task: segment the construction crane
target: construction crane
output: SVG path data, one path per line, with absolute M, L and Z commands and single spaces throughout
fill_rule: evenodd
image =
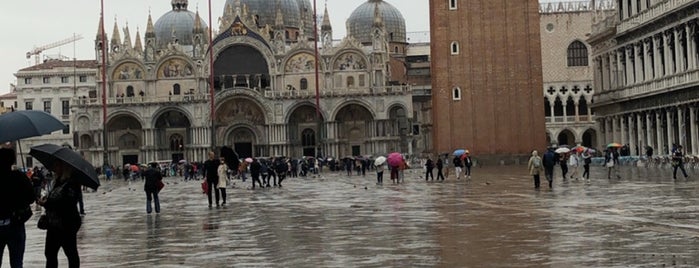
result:
M 66 44 L 72 43 L 77 41 L 83 39 L 82 35 L 78 34 L 79 35 L 73 35 L 72 37 L 49 44 L 38 47 L 33 48 L 33 49 L 26 53 L 26 58 L 29 59 L 33 56 L 35 57 L 35 64 L 39 65 L 41 59 L 40 55 L 43 51 L 54 48 L 62 46 Z

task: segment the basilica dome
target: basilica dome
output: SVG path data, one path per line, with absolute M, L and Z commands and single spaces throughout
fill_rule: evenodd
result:
M 253 16 L 257 15 L 259 18 L 258 23 L 261 28 L 266 25 L 275 26 L 276 24 L 276 17 L 278 5 L 279 3 L 283 17 L 284 26 L 288 28 L 301 28 L 301 20 L 305 24 L 304 31 L 312 31 L 313 24 L 312 17 L 312 7 L 309 0 L 240 0 L 241 6 L 247 6 L 247 8 L 249 15 Z M 227 0 L 225 6 L 235 9 L 237 0 Z
M 188 10 L 188 0 L 172 0 L 172 10 L 164 14 L 155 22 L 154 27 L 158 45 L 162 46 L 172 41 L 174 36 L 180 45 L 193 45 L 193 32 L 195 25 L 196 14 Z M 202 29 L 206 29 L 206 22 L 200 18 L 200 21 Z
M 372 31 L 374 20 L 375 9 L 379 7 L 380 15 L 384 23 L 387 36 L 389 42 L 393 42 L 406 43 L 406 28 L 405 20 L 400 11 L 390 4 L 382 0 L 369 0 L 353 11 L 346 23 L 348 31 L 348 35 L 353 37 L 361 43 L 372 43 Z

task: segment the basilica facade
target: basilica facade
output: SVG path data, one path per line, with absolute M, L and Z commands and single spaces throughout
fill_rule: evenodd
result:
M 358 6 L 347 22 L 349 35 L 339 40 L 333 38 L 328 9 L 319 28 L 318 79 L 316 84 L 315 38 L 312 8 L 309 0 L 228 0 L 209 47 L 209 28 L 196 12 L 189 11 L 187 0 L 171 0 L 172 9 L 154 22 L 149 14 L 144 38 L 138 31 L 133 42 L 128 27 L 120 30 L 115 21 L 113 33 L 106 39 L 99 29 L 95 40 L 96 58 L 102 64 L 103 42 L 107 42 L 106 61 L 106 80 L 98 79 L 96 90 L 74 101 L 73 130 L 76 146 L 96 166 L 106 161 L 112 164 L 139 163 L 157 160 L 204 160 L 208 151 L 223 146 L 233 147 L 241 156 L 318 156 L 376 155 L 395 151 L 408 152 L 424 150 L 410 146 L 416 144 L 410 130 L 413 116 L 412 91 L 405 85 L 406 69 L 404 62 L 407 45 L 404 20 L 398 9 L 383 1 L 370 0 Z M 106 85 L 106 121 L 103 121 L 102 84 Z M 320 97 L 319 114 L 316 110 L 316 91 Z M 214 77 L 211 85 L 209 75 L 212 71 Z

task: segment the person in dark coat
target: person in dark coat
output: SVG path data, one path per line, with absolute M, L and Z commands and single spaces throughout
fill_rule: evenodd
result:
M 212 190 L 215 194 L 216 207 L 219 207 L 220 197 L 218 189 L 218 166 L 220 165 L 220 161 L 215 157 L 215 152 L 209 152 L 209 159 L 205 161 L 203 169 L 204 174 L 203 174 L 207 181 L 208 187 L 207 195 L 209 207 L 212 207 Z
M 681 170 L 685 178 L 689 178 L 688 177 L 686 170 L 685 171 L 683 160 L 684 162 L 684 153 L 682 150 L 683 147 L 681 145 L 677 145 L 676 148 L 673 153 L 672 157 L 673 175 L 673 179 L 676 179 L 677 172 L 678 168 Z
M 276 168 L 275 164 L 277 160 L 274 158 L 272 158 L 267 162 L 268 166 L 268 170 L 269 176 L 267 181 L 265 185 L 265 187 L 271 187 L 270 182 L 271 181 L 272 181 L 274 186 L 277 186 L 277 182 L 278 178 L 277 175 Z
M 430 178 L 430 176 L 433 182 L 434 180 L 433 170 L 434 168 L 434 164 L 430 157 L 428 158 L 425 164 L 426 172 L 426 180 L 427 182 Z
M 273 185 L 276 186 L 282 187 L 282 182 L 285 178 L 287 174 L 288 168 L 288 164 L 283 159 L 279 159 L 276 164 L 275 166 L 275 170 L 278 177 L 278 184 Z
M 150 163 L 149 168 L 142 174 L 145 179 L 144 190 L 146 192 L 147 200 L 146 210 L 148 214 L 152 213 L 151 201 L 153 201 L 156 213 L 160 213 L 159 195 L 158 197 L 159 189 L 158 184 L 162 182 L 162 173 L 158 169 L 157 163 Z
M 437 170 L 438 168 L 438 174 L 437 178 L 439 181 L 440 177 L 443 182 L 445 179 L 443 172 L 444 163 L 443 162 L 442 158 L 440 157 L 437 162 L 436 165 Z
M 549 187 L 552 188 L 552 184 L 554 176 L 554 168 L 557 162 L 557 159 L 553 148 L 549 148 L 545 154 L 544 153 L 543 158 L 542 160 L 546 178 L 549 183 Z
M 77 233 L 81 226 L 82 220 L 77 208 L 79 186 L 72 176 L 72 167 L 61 162 L 57 162 L 53 165 L 52 170 L 55 174 L 55 183 L 52 189 L 47 196 L 39 200 L 39 204 L 44 206 L 47 219 L 47 230 L 45 246 L 45 254 L 47 261 L 46 268 L 54 268 L 58 267 L 58 252 L 62 248 L 68 260 L 69 268 L 80 267 L 80 260 L 77 247 Z
M 10 256 L 10 267 L 22 267 L 25 248 L 26 236 L 25 223 L 31 216 L 31 209 L 30 205 L 36 200 L 31 183 L 24 174 L 16 170 L 11 170 L 16 160 L 16 155 L 14 150 L 3 147 L 0 151 L 0 205 L 0 237 L 0 263 L 2 260 L 5 247 L 7 245 Z
M 265 188 L 260 180 L 260 174 L 262 167 L 259 161 L 255 158 L 254 157 L 253 161 L 250 166 L 250 172 L 252 179 L 252 189 L 255 189 L 255 183 L 257 182 L 260 187 L 261 188 Z

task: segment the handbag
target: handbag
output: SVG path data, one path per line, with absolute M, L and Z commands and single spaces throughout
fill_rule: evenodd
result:
M 158 182 L 157 180 L 157 184 L 156 184 L 158 192 L 162 190 L 164 187 L 165 186 L 163 182 L 159 180 Z
M 208 189 L 209 187 L 208 186 L 207 179 L 204 179 L 201 185 L 201 186 L 203 193 L 203 194 L 207 194 L 209 189 Z
M 42 230 L 47 230 L 48 226 L 48 217 L 44 214 L 42 214 L 39 218 L 38 222 L 37 223 L 37 227 Z

